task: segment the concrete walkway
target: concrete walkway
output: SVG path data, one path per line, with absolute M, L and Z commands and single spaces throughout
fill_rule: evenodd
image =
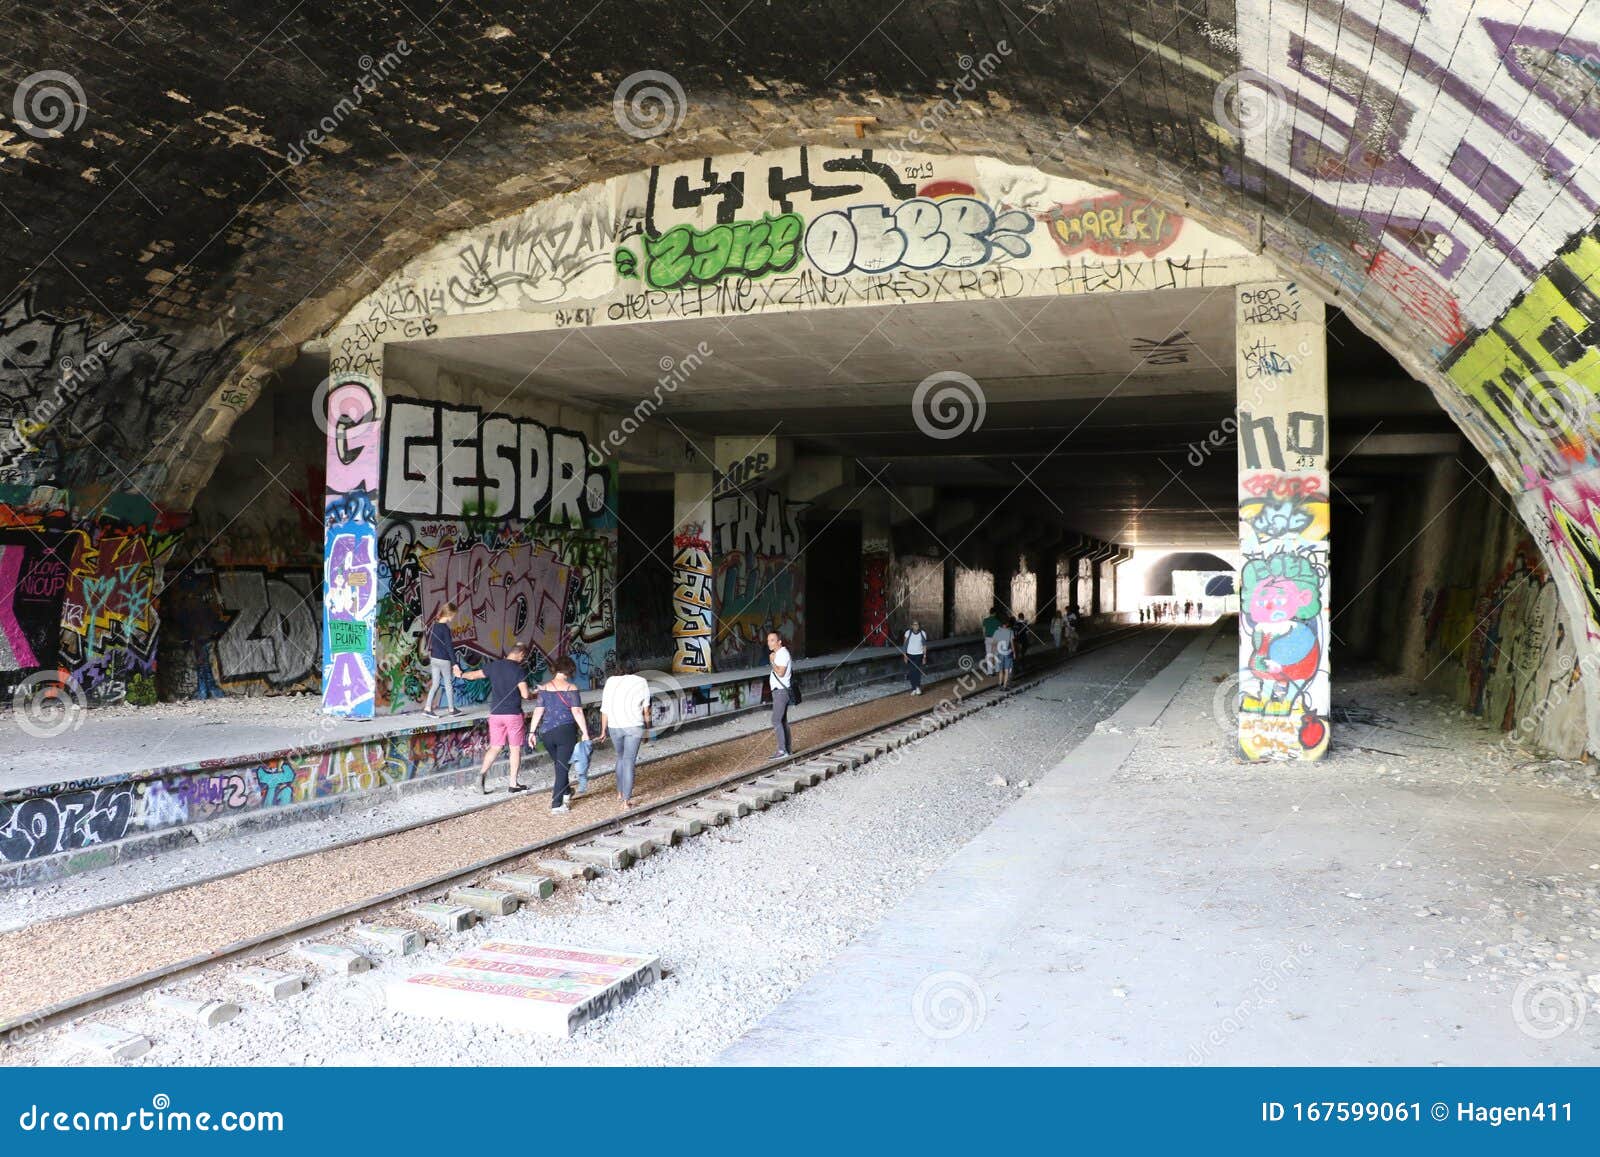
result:
M 1593 802 L 1503 773 L 1484 793 L 1430 780 L 1426 753 L 1412 765 L 1419 779 L 1400 781 L 1348 737 L 1346 755 L 1310 767 L 1236 765 L 1210 712 L 1216 677 L 1232 669 L 1233 636 L 1225 630 L 1205 634 L 894 910 L 718 1059 L 722 1064 L 1448 1064 L 1600 1062 L 1600 1010 L 1586 1016 L 1585 975 L 1600 973 L 1591 941 L 1600 935 L 1581 893 L 1556 915 L 1562 926 L 1530 936 L 1518 888 L 1536 870 L 1541 890 L 1596 876 L 1600 839 Z M 1507 960 L 1529 938 L 1550 944 L 1541 960 Z M 1565 1022 L 1540 1021 L 1559 1008 Z

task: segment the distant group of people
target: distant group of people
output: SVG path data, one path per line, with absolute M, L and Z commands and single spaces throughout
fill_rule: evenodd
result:
M 1157 601 L 1139 608 L 1139 622 L 1173 621 L 1180 618 L 1188 619 L 1204 614 L 1204 604 L 1196 600 L 1185 600 L 1181 603 L 1175 599 Z

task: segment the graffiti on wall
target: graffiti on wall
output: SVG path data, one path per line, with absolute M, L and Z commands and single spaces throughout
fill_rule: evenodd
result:
M 673 642 L 672 673 L 677 674 L 709 674 L 712 670 L 712 656 L 715 620 L 711 545 L 699 523 L 685 523 L 674 533 L 672 568 Z
M 1148 201 L 1130 197 L 1120 192 L 1056 206 L 1046 211 L 1040 218 L 1063 255 L 1072 256 L 1086 251 L 1105 256 L 1118 257 L 1142 255 L 1152 257 L 1169 247 L 1178 235 L 1183 225 L 1183 218 Z
M 161 567 L 177 541 L 177 534 L 153 535 L 145 531 L 98 531 L 77 528 L 68 534 L 71 553 L 62 605 L 60 663 L 68 669 L 91 701 L 149 703 L 155 700 L 156 650 L 160 619 L 157 601 Z
M 217 679 L 226 684 L 261 682 L 277 690 L 300 685 L 319 676 L 320 658 L 320 576 L 308 570 L 278 570 L 238 567 L 217 569 L 215 578 L 218 601 L 227 621 L 216 642 Z
M 1508 24 L 1481 16 L 1481 5 L 1385 5 L 1379 0 L 1242 0 L 1236 7 L 1241 66 L 1265 75 L 1296 106 L 1267 132 L 1247 134 L 1242 143 L 1249 158 L 1341 218 L 1351 234 L 1354 264 L 1364 267 L 1362 302 L 1368 309 L 1406 315 L 1434 334 L 1440 357 L 1464 336 L 1463 326 L 1488 327 L 1572 235 L 1593 220 L 1600 195 L 1600 172 L 1583 162 L 1597 131 L 1593 115 L 1570 117 L 1574 92 L 1593 92 L 1594 79 L 1581 62 L 1595 57 L 1597 47 L 1535 13 Z
M 376 497 L 379 479 L 381 394 L 375 381 L 354 373 L 331 378 L 327 399 L 327 449 L 324 524 L 324 590 L 321 644 L 323 709 L 329 713 L 364 718 L 374 714 L 376 693 L 375 627 L 378 597 Z
M 889 587 L 890 554 L 884 550 L 863 551 L 862 560 L 862 639 L 869 646 L 884 646 L 890 643 L 889 618 Z
M 113 495 L 91 504 L 65 491 L 51 491 L 53 505 L 0 504 L 0 684 L 11 685 L 38 670 L 54 670 L 60 679 L 77 686 L 87 704 L 154 702 L 160 617 L 158 601 L 164 574 L 181 536 L 185 518 L 163 512 L 141 499 Z
M 61 608 L 67 585 L 68 561 L 63 555 L 61 531 L 40 529 L 0 531 L 0 680 L 27 674 L 37 669 L 56 667 L 61 633 Z
M 1500 318 L 1444 363 L 1447 374 L 1463 395 L 1462 417 L 1522 469 L 1522 477 L 1502 479 L 1514 489 L 1600 467 L 1595 451 L 1600 435 L 1600 287 L 1600 229 L 1579 234 Z
M 1240 674 L 1239 747 L 1250 760 L 1319 758 L 1327 747 L 1330 692 L 1328 659 L 1329 493 L 1326 462 L 1326 388 L 1323 364 L 1296 358 L 1276 374 L 1272 389 L 1255 391 L 1250 410 L 1239 406 L 1238 503 L 1242 566 L 1240 572 Z M 1249 381 L 1247 351 L 1265 345 L 1295 346 L 1323 324 L 1321 304 L 1301 294 L 1293 283 L 1241 286 L 1236 292 L 1239 357 L 1236 363 L 1241 394 Z
M 404 732 L 322 749 L 231 765 L 197 765 L 168 771 L 159 778 L 108 784 L 68 785 L 55 795 L 0 801 L 0 862 L 13 863 L 66 852 L 80 852 L 129 837 L 190 824 L 374 790 L 413 779 L 476 765 L 487 742 L 486 724 L 481 721 L 465 726 Z
M 1480 587 L 1456 586 L 1428 592 L 1424 597 L 1425 643 L 1438 666 L 1452 665 L 1461 671 L 1463 701 L 1472 712 L 1505 731 L 1527 732 L 1522 739 L 1538 733 L 1543 745 L 1560 748 L 1572 722 L 1565 718 L 1571 690 L 1579 678 L 1574 647 L 1561 616 L 1556 584 L 1529 541 L 1515 547 L 1509 562 Z
M 383 342 L 424 336 L 436 316 L 517 309 L 553 328 L 838 306 L 1002 299 L 1217 285 L 1269 274 L 1246 250 L 1164 208 L 1083 182 L 975 157 L 887 156 L 866 145 L 855 148 L 797 147 L 757 155 L 731 154 L 669 163 L 579 189 L 449 241 L 409 263 L 349 313 L 333 346 L 333 369 L 373 373 Z
M 804 610 L 804 578 L 800 523 L 802 504 L 791 502 L 778 491 L 759 489 L 745 493 L 720 496 L 713 501 L 715 614 L 716 630 L 715 661 L 724 669 L 764 662 L 766 633 L 775 629 L 786 636 L 798 653 L 803 644 Z
M 36 310 L 32 291 L 23 291 L 0 304 L 0 482 L 70 488 L 111 483 L 153 493 L 160 479 L 162 457 L 152 452 L 189 412 L 202 381 L 218 353 L 184 354 L 149 329 L 119 321 L 103 328 L 85 318 L 67 320 Z
M 447 602 L 458 608 L 453 634 L 458 662 L 468 670 L 520 643 L 528 648 L 530 677 L 543 681 L 554 658 L 572 657 L 580 686 L 591 686 L 614 666 L 616 627 L 614 596 L 617 545 L 614 468 L 589 465 L 589 445 L 582 434 L 464 406 L 394 397 L 387 406 L 378 562 L 378 705 L 388 712 L 421 704 L 428 682 L 417 640 Z M 457 680 L 457 702 L 480 702 L 488 690 L 483 681 Z
M 617 275 L 657 290 L 711 284 L 731 276 L 756 279 L 795 268 L 803 258 L 808 267 L 827 277 L 890 273 L 897 270 L 972 269 L 998 259 L 1027 257 L 1035 219 L 1026 211 L 990 205 L 965 181 L 908 179 L 868 148 L 832 155 L 804 148 L 769 159 L 711 158 L 690 165 L 658 166 L 649 171 L 636 245 L 623 244 L 616 250 Z

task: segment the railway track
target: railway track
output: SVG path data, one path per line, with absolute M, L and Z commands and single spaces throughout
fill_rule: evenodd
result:
M 709 819 L 678 814 L 698 810 L 721 814 L 711 824 L 742 816 L 889 752 L 969 715 L 1032 688 L 1074 658 L 1102 650 L 1146 629 L 1129 625 L 1091 637 L 1074 656 L 1054 656 L 1003 691 L 991 686 L 959 689 L 964 680 L 983 677 L 964 667 L 955 694 L 931 699 L 927 705 L 887 722 L 874 723 L 790 757 L 697 783 L 651 803 L 503 851 L 242 938 L 218 948 L 187 956 L 0 1021 L 0 1038 L 14 1043 L 19 1037 L 73 1019 L 218 964 L 272 955 L 299 941 L 333 931 L 400 904 L 446 897 L 451 891 L 512 870 L 525 861 L 564 859 L 573 865 L 621 870 L 664 843 L 673 844 L 704 829 Z M 427 821 L 398 831 L 350 842 L 349 846 L 405 834 L 438 821 Z M 749 738 L 741 736 L 694 750 L 700 756 Z M 137 903 L 201 885 L 186 885 L 141 898 Z M 295 859 L 321 856 L 334 849 L 323 849 Z M 549 876 L 530 861 L 526 870 Z M 639 833 L 640 829 L 657 829 L 654 837 Z M 22 931 L 50 928 L 52 921 Z

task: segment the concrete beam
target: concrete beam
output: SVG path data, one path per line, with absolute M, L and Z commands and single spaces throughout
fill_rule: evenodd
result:
M 1463 441 L 1459 434 L 1451 432 L 1436 433 L 1394 434 L 1373 434 L 1358 438 L 1339 439 L 1334 442 L 1331 451 L 1332 460 L 1341 461 L 1350 458 L 1385 457 L 1423 457 L 1460 454 Z
M 793 464 L 785 491 L 790 501 L 819 503 L 832 493 L 855 483 L 855 462 L 838 455 L 799 455 Z

